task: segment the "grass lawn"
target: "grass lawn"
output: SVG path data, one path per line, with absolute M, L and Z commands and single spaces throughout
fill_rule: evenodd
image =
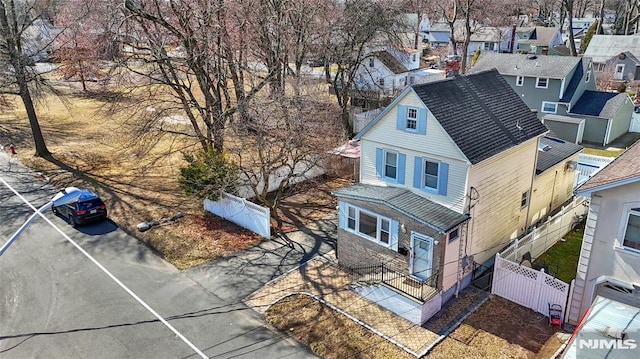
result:
M 616 157 L 621 154 L 625 150 L 623 149 L 610 150 L 604 149 L 588 148 L 584 148 L 582 153 L 587 154 L 594 155 L 606 157 Z
M 559 241 L 546 252 L 536 259 L 535 264 L 539 264 L 543 262 L 547 265 L 550 271 L 555 271 L 556 275 L 554 276 L 567 283 L 571 282 L 571 280 L 575 278 L 584 230 L 584 221 L 574 230 L 569 232 L 563 237 L 564 241 Z

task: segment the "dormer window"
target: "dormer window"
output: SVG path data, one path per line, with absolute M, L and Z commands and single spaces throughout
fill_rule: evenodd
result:
M 524 76 L 517 76 L 516 81 L 516 86 L 523 86 L 524 82 Z

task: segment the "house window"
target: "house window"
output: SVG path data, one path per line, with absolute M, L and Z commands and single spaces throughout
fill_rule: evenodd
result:
M 459 238 L 459 229 L 457 228 L 448 233 L 448 240 L 450 243 L 454 241 Z
M 546 113 L 550 113 L 555 114 L 557 111 L 557 103 L 543 101 L 542 106 L 542 112 Z
M 590 80 L 591 72 L 589 71 L 587 71 L 585 78 L 585 83 L 588 83 Z
M 416 60 L 416 56 L 414 53 L 412 56 L 412 62 L 415 62 Z
M 599 72 L 603 72 L 605 69 L 605 64 L 603 63 L 594 63 L 594 70 Z
M 377 242 L 386 246 L 390 245 L 391 233 L 391 219 L 351 206 L 347 205 L 347 229 L 370 240 Z
M 624 236 L 623 245 L 624 247 L 636 250 L 640 250 L 640 208 L 632 208 L 628 215 L 626 227 Z
M 414 76 L 410 76 L 409 79 L 409 84 L 411 85 L 415 84 L 415 78 Z
M 423 165 L 424 172 L 423 175 L 423 186 L 430 189 L 437 190 L 438 186 L 439 162 L 433 162 L 425 159 Z
M 537 77 L 536 88 L 548 88 L 548 78 L 538 78 Z
M 348 207 L 347 214 L 347 227 L 350 229 L 355 231 L 356 227 L 356 209 L 353 207 Z
M 384 86 L 385 83 L 384 78 L 380 78 L 379 80 L 379 84 L 380 86 Z
M 397 178 L 398 158 L 398 154 L 395 152 L 385 151 L 384 158 L 384 176 L 390 179 L 396 180 Z
M 407 113 L 406 125 L 406 129 L 415 131 L 417 128 L 417 120 L 418 112 L 417 108 L 408 108 Z
M 375 63 L 375 59 L 374 58 L 370 58 L 369 61 L 369 67 L 374 67 Z
M 521 209 L 526 207 L 528 203 L 529 199 L 529 192 L 528 190 L 524 192 L 523 191 L 521 198 Z
M 516 86 L 523 86 L 524 82 L 524 76 L 517 76 L 516 81 Z

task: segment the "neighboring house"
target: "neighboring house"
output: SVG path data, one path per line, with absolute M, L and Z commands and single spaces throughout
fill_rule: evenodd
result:
M 482 71 L 493 68 L 499 72 L 532 110 L 536 111 L 547 127 L 562 139 L 578 143 L 589 142 L 604 146 L 628 131 L 633 107 L 629 95 L 597 91 L 591 62 L 587 58 L 559 56 L 511 54 L 496 54 L 488 53 L 480 56 L 471 72 Z
M 523 234 L 532 221 L 527 219 L 530 207 L 538 153 L 538 138 L 548 131 L 497 71 L 491 70 L 408 87 L 354 138 L 361 143 L 360 183 L 337 190 L 339 221 L 337 248 L 338 261 L 342 266 L 353 269 L 383 263 L 395 274 L 385 274 L 394 278 L 409 277 L 418 285 L 427 285 L 419 298 L 424 321 L 436 312 L 455 292 L 469 283 L 474 262 L 478 265 L 492 259 L 495 253 L 516 237 Z
M 444 77 L 444 71 L 420 68 L 420 51 L 412 49 L 388 49 L 370 53 L 359 66 L 354 78 L 354 82 L 356 89 L 362 91 L 377 92 L 389 96 L 394 96 L 406 87 L 406 86 L 440 79 Z
M 598 296 L 640 308 L 640 165 L 638 161 L 640 157 L 640 142 L 636 142 L 613 161 L 579 187 L 576 191 L 576 195 L 590 197 L 590 203 L 571 301 L 569 305 L 568 322 L 576 325 Z
M 591 58 L 597 78 L 600 80 L 612 80 L 629 81 L 640 80 L 640 72 L 638 68 L 640 65 L 640 36 L 636 35 L 594 35 L 590 41 L 588 46 L 583 55 L 586 58 Z
M 492 27 L 486 26 L 475 29 L 471 35 L 469 44 L 467 48 L 467 55 L 472 56 L 479 47 L 483 54 L 487 52 L 516 53 L 519 49 L 519 39 L 514 33 L 515 29 L 507 27 Z M 459 52 L 463 46 L 464 32 L 456 36 Z M 516 39 L 515 40 L 512 48 L 512 38 Z
M 520 52 L 548 55 L 563 55 L 565 51 L 561 51 L 554 49 L 560 46 L 564 48 L 564 43 L 560 29 L 556 27 L 548 27 L 537 26 L 533 27 L 521 27 L 517 28 L 518 43 Z
M 450 28 L 448 24 L 444 22 L 437 22 L 430 25 L 429 30 L 425 33 L 424 42 L 428 43 L 430 48 L 446 47 L 450 45 Z
M 553 211 L 572 199 L 574 186 L 577 182 L 577 167 L 579 155 L 583 147 L 574 143 L 547 135 L 539 139 L 535 176 L 532 189 L 533 194 L 527 216 L 529 223 L 539 223 L 554 213 Z
M 587 17 L 583 18 L 573 18 L 572 25 L 572 30 L 575 38 L 580 38 L 585 35 L 590 26 L 598 19 L 593 17 Z M 569 36 L 569 29 L 568 31 L 569 24 L 568 17 L 564 23 L 562 29 L 563 34 L 566 40 Z

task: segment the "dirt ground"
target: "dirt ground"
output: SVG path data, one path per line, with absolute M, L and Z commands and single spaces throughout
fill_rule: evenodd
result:
M 462 324 L 447 337 L 433 348 L 424 358 L 461 359 L 490 358 L 550 358 L 562 344 L 555 334 L 560 328 L 549 326 L 545 316 L 498 297 L 493 297 L 464 320 Z M 305 296 L 292 296 L 273 305 L 265 314 L 267 321 L 282 331 L 288 333 L 301 342 L 307 345 L 316 353 L 325 358 L 411 358 L 411 355 L 334 311 Z

